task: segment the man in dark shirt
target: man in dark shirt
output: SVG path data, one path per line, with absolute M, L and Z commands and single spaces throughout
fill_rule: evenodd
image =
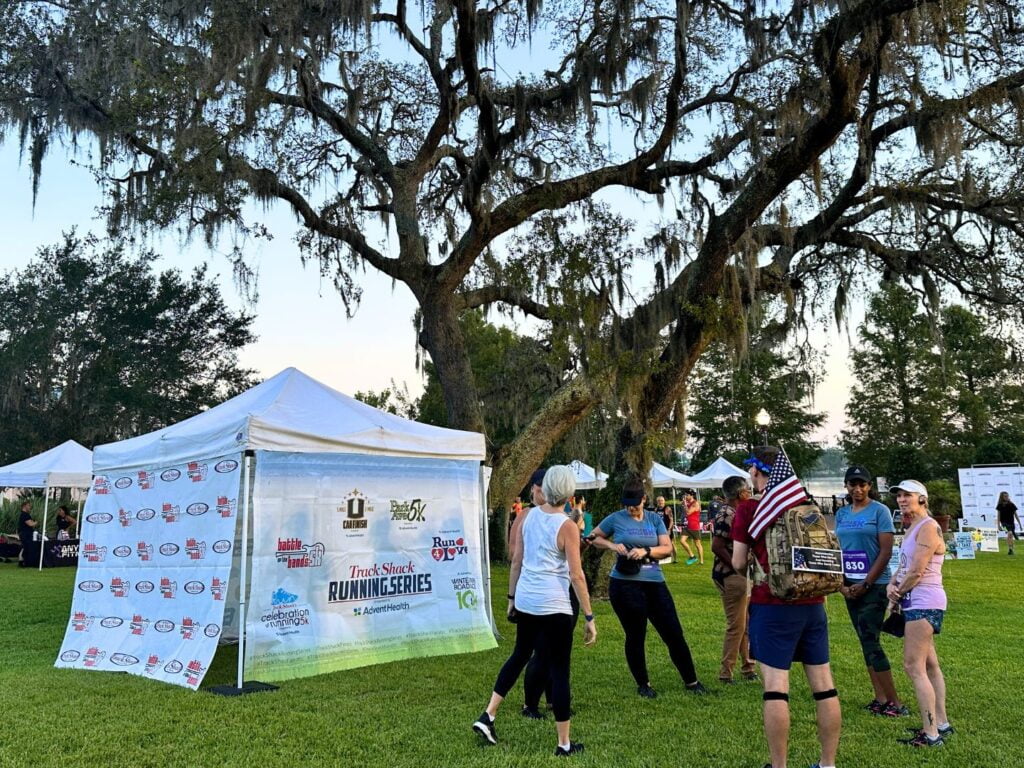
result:
M 747 630 L 748 581 L 745 575 L 737 572 L 732 566 L 733 542 L 731 536 L 731 530 L 737 504 L 750 498 L 751 492 L 748 480 L 742 477 L 730 477 L 725 480 L 722 487 L 725 495 L 725 501 L 713 501 L 709 507 L 713 524 L 711 548 L 715 558 L 712 570 L 712 579 L 721 596 L 726 620 L 726 626 L 719 680 L 724 683 L 733 683 L 733 668 L 738 656 L 742 662 L 741 673 L 745 680 L 757 680 L 754 663 L 749 654 L 749 642 Z
M 21 511 L 18 522 L 18 532 L 22 546 L 22 563 L 25 564 L 24 559 L 25 553 L 31 544 L 33 531 L 37 526 L 37 522 L 33 518 L 31 514 L 31 502 L 24 502 L 21 507 Z
M 676 556 L 675 540 L 676 536 L 675 531 L 674 510 L 672 506 L 667 505 L 664 496 L 657 496 L 655 506 L 655 512 L 660 515 L 664 523 L 669 534 L 672 550 L 671 560 L 674 561 Z
M 829 664 L 828 630 L 823 597 L 800 600 L 782 600 L 772 595 L 767 580 L 758 575 L 751 592 L 748 628 L 751 654 L 760 664 L 764 690 L 764 725 L 773 767 L 786 766 L 790 725 L 789 698 L 789 671 L 794 661 L 802 663 L 816 706 L 816 718 L 822 758 L 811 768 L 835 768 L 841 725 L 841 711 Z M 769 565 L 764 530 L 755 538 L 749 532 L 759 502 L 749 499 L 737 505 L 731 532 L 734 544 L 732 562 L 735 571 L 746 572 L 748 556 L 752 553 L 761 574 L 768 574 Z M 781 452 L 776 446 L 755 448 L 749 462 L 754 491 L 760 495 L 766 488 L 772 467 Z

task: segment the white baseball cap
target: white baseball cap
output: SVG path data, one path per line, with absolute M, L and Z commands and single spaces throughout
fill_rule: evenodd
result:
M 889 487 L 889 491 L 892 493 L 901 490 L 912 493 L 916 493 L 926 498 L 929 495 L 927 489 L 923 483 L 912 479 L 910 480 L 905 480 L 898 484 Z

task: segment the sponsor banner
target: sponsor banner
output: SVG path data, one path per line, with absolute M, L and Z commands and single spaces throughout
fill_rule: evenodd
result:
M 976 545 L 970 532 L 955 533 L 954 536 L 956 559 L 975 559 Z
M 999 534 L 995 531 L 981 531 L 981 542 L 980 551 L 985 552 L 999 552 Z
M 199 687 L 222 633 L 228 585 L 235 547 L 236 506 L 240 485 L 240 457 L 230 456 L 189 462 L 178 466 L 143 468 L 97 476 L 83 511 L 79 561 L 70 620 L 56 664 L 60 667 L 127 672 L 191 688 Z
M 963 514 L 960 525 L 981 530 L 998 530 L 998 516 L 995 508 L 1001 492 L 1006 491 L 1012 500 L 1020 506 L 1020 500 L 1024 498 L 1024 467 L 1017 466 L 997 467 L 962 468 L 958 470 Z
M 476 462 L 335 454 L 299 454 L 259 452 L 254 499 L 252 578 L 246 620 L 246 674 L 258 680 L 276 681 L 414 657 L 476 651 L 495 647 L 483 588 L 479 466 Z

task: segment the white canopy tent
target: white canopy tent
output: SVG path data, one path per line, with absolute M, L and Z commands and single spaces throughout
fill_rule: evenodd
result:
M 703 470 L 690 477 L 689 485 L 694 488 L 720 488 L 725 479 L 732 476 L 748 477 L 749 473 L 732 464 L 723 457 L 719 457 L 710 465 Z
M 326 386 L 292 367 L 237 396 L 186 420 L 151 433 L 115 443 L 95 447 L 92 466 L 97 475 L 149 467 L 190 463 L 200 458 L 244 453 L 241 481 L 242 492 L 237 510 L 241 519 L 241 541 L 250 543 L 240 548 L 238 615 L 239 639 L 237 685 L 242 690 L 245 653 L 248 560 L 250 547 L 251 471 L 254 451 L 273 452 L 277 455 L 302 454 L 359 454 L 391 458 L 436 459 L 481 462 L 485 459 L 485 440 L 481 434 L 421 424 L 374 408 Z M 481 598 L 490 617 L 490 605 L 486 505 L 482 499 L 478 519 L 483 561 Z M 486 499 L 485 468 L 480 468 L 479 479 L 481 498 Z
M 596 469 L 579 460 L 573 460 L 569 465 L 570 469 L 574 472 L 576 479 L 576 486 L 577 490 L 599 489 L 604 487 L 609 477 L 607 473 L 597 471 Z
M 43 522 L 40 534 L 45 530 L 48 516 L 49 488 L 89 488 L 92 477 L 92 452 L 72 439 L 44 452 L 0 468 L 0 486 L 22 488 L 44 488 L 44 507 Z M 40 546 L 39 570 L 42 569 L 44 547 Z
M 691 478 L 683 473 L 673 470 L 659 463 L 654 462 L 649 476 L 651 483 L 654 488 L 681 488 L 692 487 Z

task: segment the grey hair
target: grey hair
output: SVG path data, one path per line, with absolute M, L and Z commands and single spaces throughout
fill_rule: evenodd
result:
M 545 473 L 542 485 L 542 489 L 547 502 L 550 506 L 557 506 L 566 502 L 574 493 L 576 489 L 576 480 L 575 475 L 569 467 L 564 465 L 556 465 L 549 468 Z

